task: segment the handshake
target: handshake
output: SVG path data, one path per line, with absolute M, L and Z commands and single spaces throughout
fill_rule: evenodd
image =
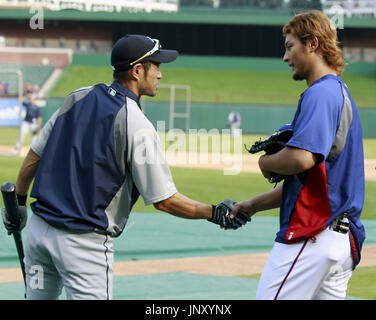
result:
M 230 218 L 230 214 L 234 208 L 236 202 L 230 199 L 226 199 L 217 205 L 212 205 L 212 217 L 209 221 L 219 225 L 226 229 L 237 229 L 242 226 L 251 221 L 250 215 L 239 210 L 237 214 L 234 218 Z

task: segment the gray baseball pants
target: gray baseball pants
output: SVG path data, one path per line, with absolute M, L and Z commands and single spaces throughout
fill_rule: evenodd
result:
M 53 227 L 34 213 L 29 220 L 27 234 L 27 238 L 25 250 L 25 264 L 27 291 L 26 289 L 26 298 L 32 300 L 53 300 L 58 299 L 64 286 L 67 299 L 97 299 L 101 300 L 112 299 L 113 279 L 113 241 L 110 236 L 93 232 L 72 231 Z

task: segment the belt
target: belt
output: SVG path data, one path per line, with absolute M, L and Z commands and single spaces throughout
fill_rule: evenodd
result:
M 349 225 L 350 227 L 349 221 L 347 218 L 347 217 L 349 213 L 347 211 L 336 218 L 334 220 L 329 226 L 328 228 L 333 231 L 345 234 L 347 234 L 349 230 Z

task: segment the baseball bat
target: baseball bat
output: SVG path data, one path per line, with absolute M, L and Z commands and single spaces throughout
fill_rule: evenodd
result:
M 10 182 L 6 182 L 1 185 L 1 191 L 3 199 L 4 206 L 7 212 L 7 216 L 11 223 L 15 224 L 19 224 L 20 219 L 18 211 L 18 204 L 15 187 L 14 183 Z M 14 239 L 21 267 L 23 278 L 26 286 L 25 268 L 23 258 L 24 260 L 24 255 L 22 239 L 21 232 L 16 230 L 13 234 Z

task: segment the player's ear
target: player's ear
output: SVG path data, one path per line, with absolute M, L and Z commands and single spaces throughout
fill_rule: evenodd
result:
M 142 73 L 144 70 L 141 63 L 136 64 L 130 71 L 131 75 L 131 77 L 135 80 L 139 80 L 141 77 Z
M 310 51 L 311 52 L 315 52 L 319 47 L 319 41 L 317 37 L 316 36 L 312 36 L 307 42 L 308 48 Z

